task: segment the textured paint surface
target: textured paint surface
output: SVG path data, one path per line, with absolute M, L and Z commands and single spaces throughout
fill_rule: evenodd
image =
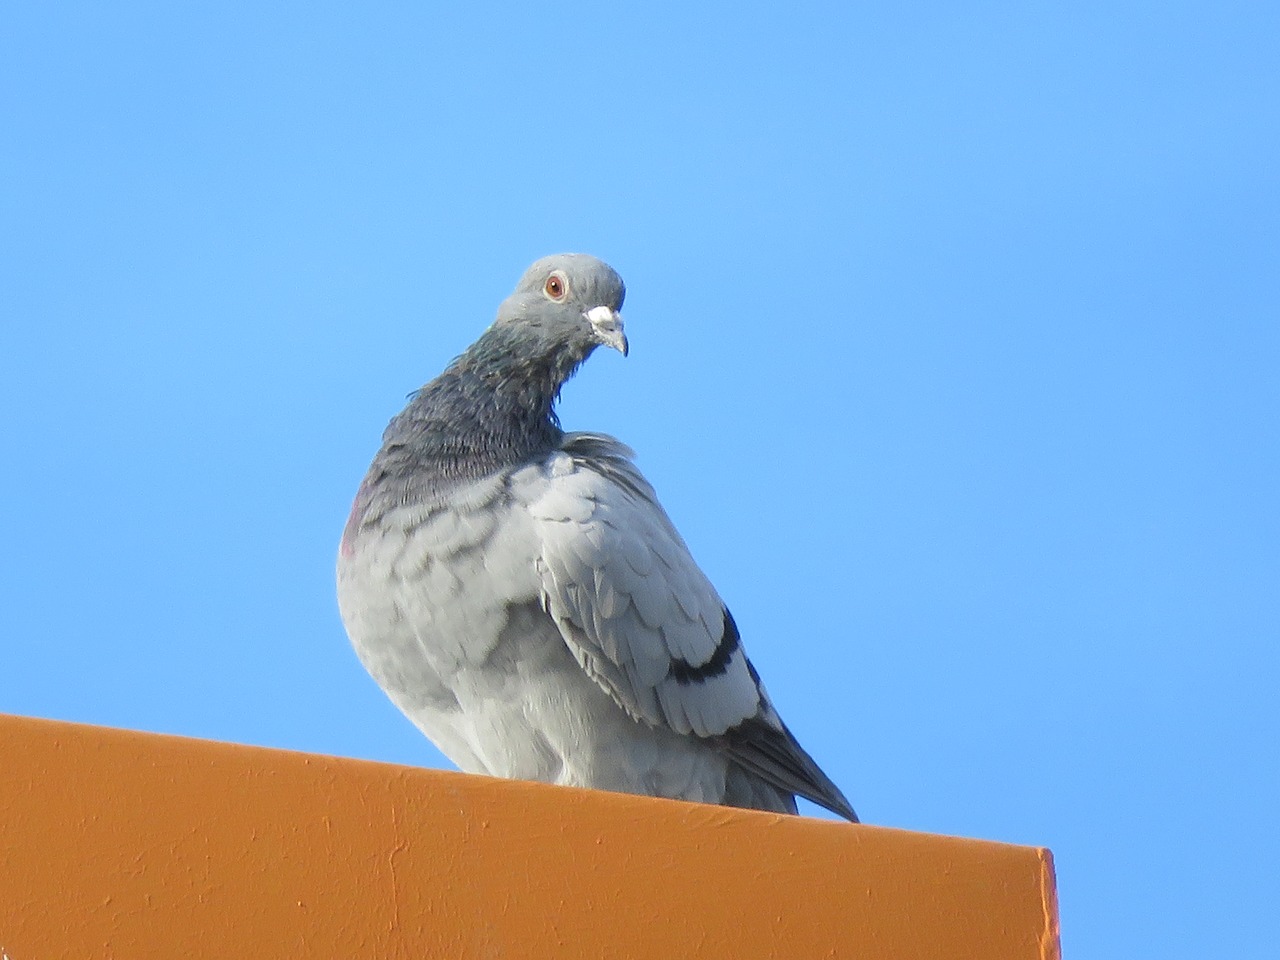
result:
M 410 958 L 731 956 L 737 958 L 1057 958 L 1058 950 L 1052 862 L 1044 850 L 806 819 L 488 779 L 458 774 L 14 717 L 0 719 L 0 947 L 9 960 L 36 960 L 64 956 L 119 958 L 348 957 Z

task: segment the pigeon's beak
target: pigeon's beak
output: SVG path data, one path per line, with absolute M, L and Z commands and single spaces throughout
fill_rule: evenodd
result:
M 605 306 L 597 306 L 585 312 L 585 317 L 589 322 L 599 342 L 620 352 L 624 357 L 628 355 L 629 347 L 624 331 L 623 319 L 617 311 Z

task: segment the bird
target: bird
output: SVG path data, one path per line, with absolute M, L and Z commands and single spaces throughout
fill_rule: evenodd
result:
M 609 264 L 586 254 L 559 254 L 534 261 L 477 340 L 423 387 L 390 422 L 352 506 L 338 549 L 337 588 L 340 615 L 359 660 L 395 705 L 463 772 L 792 814 L 800 796 L 856 823 L 854 808 L 783 723 L 745 649 L 733 617 L 635 464 L 635 453 L 612 435 L 563 431 L 556 408 L 561 389 L 598 346 L 629 354 L 623 320 L 624 282 Z

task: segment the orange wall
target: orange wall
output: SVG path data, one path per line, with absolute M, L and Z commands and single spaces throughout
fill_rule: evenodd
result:
M 76 958 L 325 958 L 653 958 L 712 957 L 787 960 L 814 958 L 1057 958 L 1059 947 L 1049 851 L 839 823 L 663 801 L 0 715 L 0 949 L 9 960 Z

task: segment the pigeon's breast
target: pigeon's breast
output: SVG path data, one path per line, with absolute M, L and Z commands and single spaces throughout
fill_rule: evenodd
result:
M 381 497 L 379 490 L 362 488 L 343 537 L 338 560 L 338 594 L 341 613 L 358 654 L 375 676 L 379 673 L 372 662 L 382 658 L 382 648 L 397 647 L 424 659 L 442 678 L 463 666 L 481 664 L 491 653 L 511 608 L 537 600 L 542 590 L 538 574 L 539 538 L 528 505 L 538 502 L 571 461 L 558 451 L 538 461 L 503 470 L 477 481 L 457 485 L 443 496 L 409 504 Z

